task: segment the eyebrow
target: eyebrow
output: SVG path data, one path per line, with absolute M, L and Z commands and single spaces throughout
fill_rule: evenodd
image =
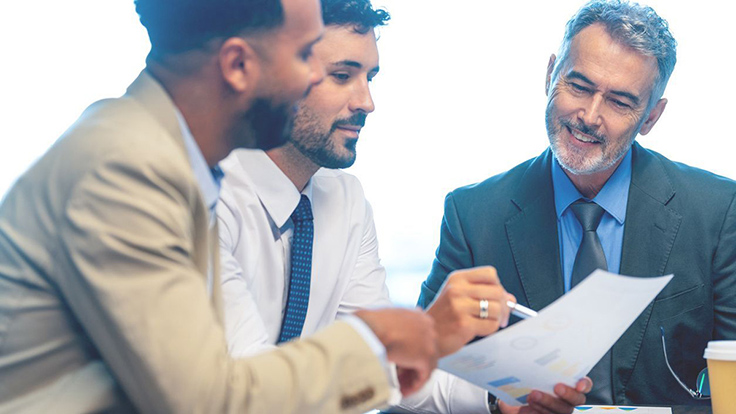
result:
M 363 65 L 359 62 L 352 60 L 347 59 L 345 60 L 339 61 L 331 63 L 332 66 L 338 66 L 336 67 L 344 66 L 353 67 L 357 69 L 362 69 Z M 380 69 L 378 65 L 370 70 L 370 72 L 375 72 L 377 73 Z
M 614 95 L 624 97 L 628 99 L 635 105 L 639 105 L 641 99 L 637 96 L 629 92 L 625 91 L 620 91 L 614 90 L 609 92 Z M 568 78 L 581 80 L 591 86 L 595 86 L 595 83 L 593 82 L 581 73 L 576 71 L 572 71 L 565 76 Z

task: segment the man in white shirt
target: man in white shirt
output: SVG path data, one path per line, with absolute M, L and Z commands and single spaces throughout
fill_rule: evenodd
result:
M 287 145 L 267 152 L 248 150 L 237 150 L 220 164 L 225 174 L 218 207 L 226 330 L 230 351 L 235 356 L 249 355 L 274 347 L 282 341 L 290 294 L 292 242 L 295 237 L 295 222 L 289 217 L 305 199 L 310 203 L 313 220 L 313 240 L 308 305 L 300 335 L 310 335 L 322 327 L 359 309 L 390 304 L 384 269 L 380 263 L 372 211 L 358 179 L 337 169 L 351 166 L 356 159 L 356 143 L 367 116 L 375 109 L 368 86 L 379 70 L 375 27 L 385 24 L 389 17 L 385 11 L 373 9 L 368 0 L 323 0 L 323 18 L 326 28 L 323 38 L 314 48 L 316 57 L 325 64 L 327 77 L 301 102 Z M 491 267 L 458 271 L 449 283 L 453 293 L 442 295 L 428 312 L 434 318 L 439 335 L 441 354 L 451 354 L 477 335 L 489 335 L 507 322 L 506 293 Z M 456 412 L 488 410 L 486 391 L 443 373 L 436 373 L 433 385 L 403 405 L 427 410 Z M 540 405 L 553 412 L 570 412 L 574 404 L 585 401 L 580 392 L 568 387 L 560 391 L 568 401 L 540 394 Z M 488 318 L 480 319 L 479 301 L 486 299 L 489 305 Z
M 420 387 L 436 365 L 437 350 L 432 319 L 420 312 L 395 309 L 359 312 L 350 322 L 338 322 L 311 337 L 248 359 L 234 359 L 228 355 L 223 327 L 216 222 L 209 216 L 217 198 L 217 174 L 210 170 L 235 147 L 270 148 L 283 144 L 283 133 L 295 102 L 324 77 L 324 67 L 310 52 L 323 31 L 318 0 L 136 0 L 136 9 L 152 43 L 145 69 L 121 98 L 102 100 L 90 106 L 73 126 L 19 179 L 0 204 L 0 413 L 64 413 L 113 412 L 175 413 L 296 412 L 357 413 L 392 402 L 386 361 L 408 368 L 401 391 L 409 392 Z

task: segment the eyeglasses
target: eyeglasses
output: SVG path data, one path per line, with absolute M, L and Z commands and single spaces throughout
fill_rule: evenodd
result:
M 694 399 L 701 400 L 711 399 L 710 392 L 708 371 L 707 367 L 699 372 L 696 382 L 696 390 L 692 390 L 681 381 L 672 368 L 668 360 L 665 339 L 665 333 L 664 328 L 660 326 L 663 351 L 667 367 L 672 375 L 682 388 L 691 395 Z

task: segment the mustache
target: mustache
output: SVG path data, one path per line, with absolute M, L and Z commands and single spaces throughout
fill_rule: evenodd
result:
M 588 135 L 603 143 L 607 143 L 607 137 L 604 135 L 596 131 L 592 128 L 584 124 L 585 123 L 574 122 L 566 120 L 563 120 L 559 122 L 562 125 L 569 128 L 578 130 L 584 134 Z
M 358 126 L 362 128 L 365 124 L 366 119 L 368 114 L 359 112 L 347 118 L 341 119 L 336 120 L 333 124 L 332 130 L 338 127 L 343 125 Z

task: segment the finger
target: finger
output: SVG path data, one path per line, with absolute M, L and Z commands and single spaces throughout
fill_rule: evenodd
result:
M 507 298 L 506 299 L 506 303 L 504 303 L 505 306 L 503 310 L 504 312 L 504 318 L 501 323 L 501 327 L 504 328 L 508 326 L 511 312 L 511 308 L 509 307 L 507 303 L 511 302 L 515 304 L 517 303 L 515 296 L 509 293 L 506 293 Z
M 574 406 L 564 401 L 545 393 L 536 390 L 531 392 L 527 400 L 528 405 L 537 412 L 546 414 L 563 413 L 570 413 L 574 410 Z
M 508 308 L 505 303 L 488 300 L 487 312 L 488 314 L 486 318 L 481 318 L 481 300 L 466 298 L 461 303 L 456 305 L 458 311 L 462 314 L 474 317 L 476 319 L 494 320 L 500 323 L 504 316 L 504 309 Z
M 495 268 L 491 266 L 483 266 L 460 270 L 453 272 L 450 276 L 450 278 L 462 279 L 472 283 L 495 284 L 500 284 L 500 282 Z
M 403 368 L 397 371 L 397 377 L 399 381 L 400 389 L 403 396 L 407 396 L 412 394 L 420 388 L 417 384 L 418 383 L 417 372 L 411 369 Z
M 590 392 L 592 389 L 593 384 L 592 379 L 586 376 L 577 382 L 576 387 L 578 391 L 586 394 Z
M 573 406 L 584 404 L 586 399 L 584 394 L 576 389 L 561 383 L 555 385 L 554 390 L 555 394 L 559 397 Z
M 502 414 L 519 414 L 521 413 L 521 409 L 522 407 L 515 406 L 511 406 L 502 401 L 499 400 L 498 403 L 500 410 Z
M 495 319 L 482 319 L 476 318 L 470 323 L 473 331 L 474 336 L 487 336 L 497 332 L 500 327 L 500 322 Z
M 490 301 L 502 303 L 506 304 L 507 295 L 505 289 L 500 285 L 494 285 L 474 283 L 467 283 L 463 284 L 458 283 L 449 287 L 452 289 L 451 297 L 456 298 L 468 298 L 477 301 L 483 299 Z

